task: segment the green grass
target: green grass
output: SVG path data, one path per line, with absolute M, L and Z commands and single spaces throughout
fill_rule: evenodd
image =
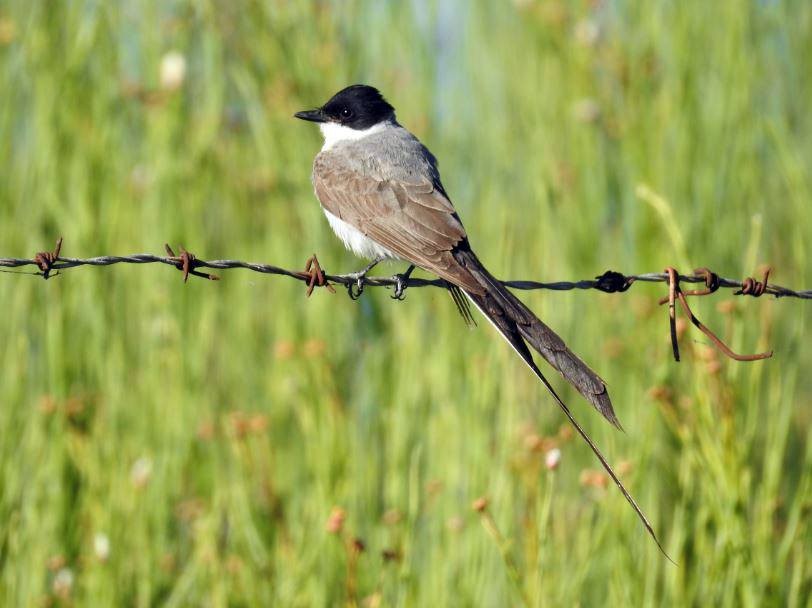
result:
M 413 290 L 402 304 L 373 289 L 358 302 L 320 291 L 307 301 L 300 283 L 233 270 L 219 282 L 189 281 L 164 266 L 73 269 L 46 283 L 32 276 L 0 274 L 0 604 L 8 606 L 373 606 L 809 605 L 812 588 L 812 347 L 808 339 L 812 308 L 801 301 L 716 297 L 695 301 L 695 312 L 739 351 L 776 350 L 769 362 L 737 363 L 719 356 L 695 330 L 682 336 L 683 362 L 671 360 L 665 309 L 655 306 L 664 286 L 637 285 L 625 295 L 535 292 L 521 296 L 608 381 L 625 433 L 615 432 L 556 378 L 576 414 L 623 475 L 678 566 L 665 561 L 615 488 L 580 483 L 598 464 L 583 444 L 560 435 L 564 422 L 551 400 L 486 324 L 468 331 L 440 290 Z M 315 129 L 290 117 L 352 81 L 375 83 L 399 109 L 399 118 L 433 149 L 475 248 L 494 273 L 504 278 L 579 279 L 611 269 L 640 272 L 705 265 L 734 278 L 771 263 L 778 284 L 812 287 L 808 250 L 812 235 L 812 6 L 804 2 L 608 2 L 592 10 L 587 2 L 444 3 L 126 2 L 7 0 L 0 5 L 0 256 L 29 257 L 64 236 L 64 256 L 160 252 L 164 242 L 185 246 L 202 257 L 248 259 L 298 268 L 314 250 L 330 272 L 360 267 L 329 232 L 307 180 L 320 140 Z M 161 90 L 160 59 L 174 49 L 187 57 L 186 79 L 176 91 Z M 539 448 L 555 438 L 563 451 L 558 471 L 546 471 Z M 346 513 L 339 535 L 325 529 L 335 506 Z M 659 210 L 639 194 L 642 185 L 664 201 Z M 490 500 L 484 515 L 470 507 L 480 495 Z

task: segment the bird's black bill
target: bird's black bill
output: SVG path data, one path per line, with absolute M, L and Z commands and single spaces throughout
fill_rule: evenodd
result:
M 319 109 L 311 110 L 302 111 L 295 113 L 295 117 L 303 120 L 320 123 L 326 122 L 328 119 L 326 115 L 323 110 Z

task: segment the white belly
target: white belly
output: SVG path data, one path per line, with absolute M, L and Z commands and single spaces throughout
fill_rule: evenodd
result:
M 353 252 L 357 256 L 372 260 L 389 258 L 398 260 L 398 256 L 386 248 L 378 244 L 364 234 L 356 228 L 342 220 L 325 209 L 323 210 L 331 227 L 335 233 L 344 244 L 347 249 Z

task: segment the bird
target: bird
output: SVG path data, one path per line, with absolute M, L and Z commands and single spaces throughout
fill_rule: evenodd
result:
M 395 109 L 374 86 L 356 83 L 339 91 L 320 107 L 294 113 L 296 118 L 318 124 L 325 143 L 314 159 L 311 179 L 315 194 L 332 229 L 348 250 L 371 263 L 354 275 L 360 290 L 367 272 L 383 260 L 406 261 L 410 268 L 397 276 L 396 296 L 400 294 L 412 270 L 418 267 L 445 280 L 460 312 L 470 320 L 466 297 L 497 330 L 550 393 L 558 406 L 601 463 L 660 550 L 665 553 L 651 524 L 592 439 L 581 426 L 534 361 L 532 349 L 557 371 L 613 426 L 622 428 L 614 411 L 606 384 L 590 367 L 568 348 L 562 339 L 486 269 L 472 248 L 466 230 L 441 181 L 437 159 L 419 139 L 397 121 Z

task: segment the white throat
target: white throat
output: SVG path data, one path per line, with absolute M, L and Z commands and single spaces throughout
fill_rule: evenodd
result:
M 389 121 L 383 121 L 363 130 L 358 130 L 335 123 L 331 122 L 320 123 L 319 127 L 324 138 L 324 144 L 321 150 L 322 152 L 330 149 L 340 142 L 349 141 L 356 141 L 364 138 L 381 131 L 393 124 Z

